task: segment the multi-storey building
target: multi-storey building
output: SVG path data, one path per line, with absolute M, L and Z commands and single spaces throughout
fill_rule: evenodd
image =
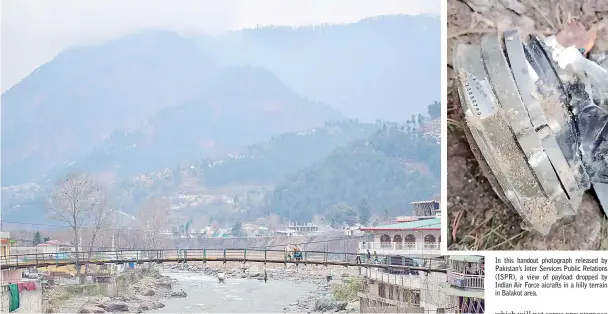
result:
M 360 230 L 367 232 L 371 235 L 372 239 L 360 242 L 359 249 L 364 252 L 368 250 L 382 256 L 392 256 L 433 257 L 440 256 L 441 228 L 441 224 L 438 211 L 439 205 L 437 201 L 428 201 L 424 202 L 413 202 L 415 216 L 399 217 L 397 223 L 386 225 L 371 227 L 361 227 Z

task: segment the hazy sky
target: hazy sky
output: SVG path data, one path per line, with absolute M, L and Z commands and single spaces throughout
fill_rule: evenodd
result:
M 0 85 L 2 93 L 25 77 L 36 68 L 49 61 L 60 52 L 72 46 L 93 43 L 110 39 L 124 34 L 152 28 L 211 33 L 219 33 L 229 30 L 253 27 L 259 24 L 300 25 L 355 22 L 366 17 L 388 14 L 429 14 L 440 15 L 440 0 L 213 0 L 30 0 L 1 0 L 1 9 Z

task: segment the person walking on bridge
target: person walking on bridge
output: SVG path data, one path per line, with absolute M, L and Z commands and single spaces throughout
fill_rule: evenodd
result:
M 369 248 L 367 251 L 367 255 L 366 256 L 367 258 L 366 262 L 367 264 L 371 263 L 371 254 Z
M 361 250 L 359 247 L 356 252 L 356 264 L 361 264 Z

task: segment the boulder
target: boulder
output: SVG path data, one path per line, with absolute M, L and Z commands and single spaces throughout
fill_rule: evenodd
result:
M 172 288 L 172 284 L 171 281 L 164 280 L 159 282 L 158 281 L 158 286 L 164 288 L 170 289 Z
M 86 304 L 88 305 L 84 305 L 78 312 L 79 313 L 106 313 L 106 310 L 96 305 L 90 304 Z
M 346 309 L 348 305 L 348 302 L 337 302 L 336 305 L 336 311 L 341 311 Z
M 337 303 L 336 301 L 332 299 L 327 297 L 316 299 L 313 311 L 316 312 L 328 312 L 333 310 L 337 308 Z
M 124 312 L 129 311 L 129 307 L 128 307 L 127 303 L 120 301 L 111 301 L 105 305 L 105 310 L 108 312 Z

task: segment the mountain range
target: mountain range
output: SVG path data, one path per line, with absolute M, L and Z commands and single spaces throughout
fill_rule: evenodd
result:
M 350 24 L 307 27 L 263 27 L 231 32 L 217 36 L 198 34 L 179 34 L 167 31 L 149 31 L 128 35 L 98 44 L 66 50 L 2 94 L 2 215 L 10 218 L 43 211 L 43 199 L 55 181 L 70 172 L 87 172 L 130 193 L 134 200 L 183 190 L 184 182 L 209 189 L 242 184 L 276 185 L 342 151 L 351 150 L 359 156 L 376 157 L 361 153 L 362 142 L 383 128 L 384 120 L 401 121 L 428 110 L 426 105 L 438 98 L 440 74 L 440 23 L 436 16 L 381 16 Z M 163 179 L 142 185 L 140 180 L 160 173 Z M 340 175 L 349 175 L 345 169 Z

